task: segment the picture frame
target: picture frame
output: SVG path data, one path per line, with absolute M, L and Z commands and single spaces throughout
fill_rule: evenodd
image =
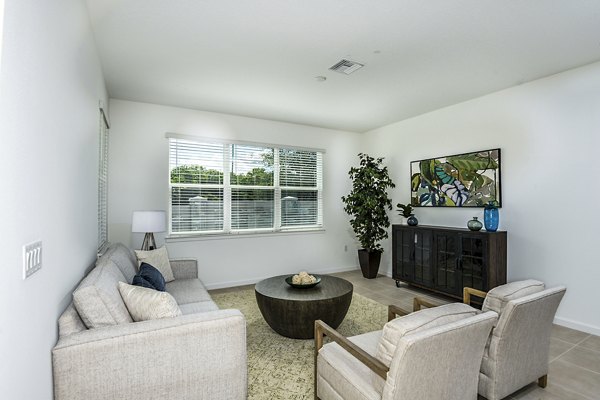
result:
M 501 194 L 501 148 L 490 149 L 412 161 L 410 165 L 411 204 L 415 207 L 484 207 L 491 203 L 497 207 L 502 207 Z

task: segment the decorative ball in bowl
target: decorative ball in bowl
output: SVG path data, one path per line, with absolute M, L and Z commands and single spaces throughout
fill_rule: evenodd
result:
M 321 278 L 318 276 L 311 275 L 304 271 L 303 271 L 298 274 L 289 276 L 285 279 L 286 283 L 295 288 L 301 288 L 301 289 L 314 287 L 321 282 Z

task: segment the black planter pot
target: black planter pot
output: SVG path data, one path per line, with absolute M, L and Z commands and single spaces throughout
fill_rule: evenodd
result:
M 363 249 L 358 250 L 359 262 L 361 269 L 362 273 L 365 278 L 372 279 L 377 277 L 379 267 L 381 258 L 381 251 L 370 251 Z

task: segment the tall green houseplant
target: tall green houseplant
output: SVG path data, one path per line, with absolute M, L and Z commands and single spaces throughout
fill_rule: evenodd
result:
M 383 166 L 383 158 L 375 158 L 363 153 L 359 153 L 360 166 L 350 168 L 349 175 L 353 183 L 351 192 L 346 196 L 341 196 L 344 204 L 344 211 L 351 216 L 350 223 L 362 247 L 358 252 L 362 272 L 364 277 L 371 279 L 377 277 L 381 256 L 383 249 L 379 243 L 388 236 L 387 229 L 390 224 L 386 209 L 392 211 L 392 203 L 387 194 L 387 189 L 396 187 L 389 176 L 387 167 Z

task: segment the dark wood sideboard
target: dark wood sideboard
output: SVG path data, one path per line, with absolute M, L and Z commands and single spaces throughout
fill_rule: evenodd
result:
M 466 286 L 485 291 L 506 283 L 507 255 L 507 231 L 492 232 L 482 231 L 474 232 L 467 229 L 435 226 L 422 226 L 392 225 L 392 238 L 393 276 L 398 287 L 402 281 L 418 287 L 447 295 L 457 299 L 462 299 L 462 290 Z

